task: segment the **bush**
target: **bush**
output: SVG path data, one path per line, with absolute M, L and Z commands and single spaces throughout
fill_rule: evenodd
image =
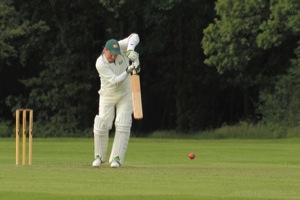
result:
M 191 133 L 187 134 L 181 133 L 174 131 L 156 131 L 149 135 L 149 137 L 154 138 L 183 138 L 204 139 L 230 139 L 234 138 L 239 139 L 273 139 L 289 137 L 300 137 L 300 126 L 296 128 L 287 129 L 275 124 L 262 124 L 264 123 L 253 124 L 246 122 L 241 122 L 231 126 L 227 125 L 223 125 L 222 127 L 215 129 L 210 130 Z
M 0 121 L 0 137 L 11 137 L 15 134 L 12 124 L 7 121 Z
M 246 122 L 241 122 L 237 124 L 232 126 L 225 125 L 217 129 L 206 131 L 202 133 L 206 138 L 221 139 L 231 138 L 248 139 L 265 139 L 274 138 L 274 135 L 272 131 L 266 126 L 262 124 L 253 124 Z
M 275 130 L 279 133 L 276 133 L 278 137 L 283 137 L 286 133 L 285 129 L 289 128 L 296 127 L 300 125 L 300 79 L 300 47 L 298 47 L 295 52 L 297 58 L 291 60 L 292 67 L 288 70 L 286 74 L 279 76 L 274 86 L 274 88 L 270 88 L 261 92 L 260 95 L 260 99 L 262 103 L 258 110 L 263 114 L 263 119 L 265 123 L 270 125 L 272 129 L 275 127 Z

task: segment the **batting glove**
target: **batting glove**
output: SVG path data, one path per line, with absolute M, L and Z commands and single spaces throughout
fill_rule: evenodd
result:
M 135 66 L 135 70 L 137 74 L 139 74 L 141 70 L 141 68 L 139 64 L 136 68 Z
M 132 50 L 130 50 L 126 52 L 126 56 L 132 61 L 134 62 L 135 60 L 139 59 L 139 54 L 136 52 Z
M 134 67 L 137 74 L 140 73 L 141 67 L 140 69 L 140 64 L 139 59 L 136 59 L 132 64 Z
M 135 66 L 133 65 L 131 65 L 126 68 L 126 72 L 130 74 L 131 72 L 132 74 L 133 70 L 135 70 Z

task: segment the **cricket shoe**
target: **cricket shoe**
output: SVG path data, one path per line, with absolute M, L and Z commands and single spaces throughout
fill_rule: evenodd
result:
M 93 160 L 92 166 L 95 167 L 100 167 L 102 162 L 99 156 L 98 155 L 94 161 Z
M 119 168 L 121 166 L 120 161 L 120 159 L 118 155 L 117 157 L 115 157 L 111 163 L 111 168 Z

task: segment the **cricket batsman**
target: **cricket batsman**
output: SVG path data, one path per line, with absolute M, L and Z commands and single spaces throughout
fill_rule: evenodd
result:
M 108 40 L 105 45 L 101 54 L 96 61 L 96 68 L 99 74 L 101 84 L 99 92 L 99 113 L 95 116 L 93 129 L 94 135 L 94 155 L 95 159 L 92 164 L 93 167 L 98 167 L 106 161 L 107 148 L 108 148 L 109 131 L 112 127 L 114 119 L 115 121 L 115 134 L 112 148 L 109 160 L 110 166 L 113 168 L 118 168 L 123 164 L 130 136 L 132 121 L 132 114 L 133 110 L 132 101 L 130 81 L 130 75 L 133 71 L 140 72 L 139 55 L 135 50 L 135 48 L 138 44 L 140 40 L 138 34 L 133 33 L 125 39 L 119 41 L 112 39 Z

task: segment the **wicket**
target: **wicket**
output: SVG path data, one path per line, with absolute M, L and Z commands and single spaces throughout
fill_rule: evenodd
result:
M 32 144 L 33 124 L 33 110 L 31 109 L 17 109 L 16 112 L 16 165 L 20 164 L 19 163 L 19 148 L 20 128 L 20 117 L 22 114 L 22 165 L 25 165 L 26 163 L 26 135 L 27 129 L 26 124 L 27 126 L 27 114 L 29 114 L 28 127 L 29 146 L 28 159 L 28 165 L 31 165 L 32 163 Z

